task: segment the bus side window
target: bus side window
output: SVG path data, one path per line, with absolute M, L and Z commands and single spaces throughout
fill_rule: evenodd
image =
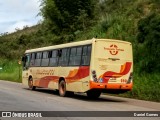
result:
M 79 66 L 81 62 L 81 61 L 82 47 L 73 47 L 75 48 L 71 48 L 70 57 L 69 61 L 69 65 L 70 65 L 73 66 L 71 65 L 75 66 Z
M 31 55 L 30 66 L 34 66 L 35 64 L 35 53 L 31 53 Z
M 40 66 L 41 62 L 42 52 L 38 52 L 35 57 L 35 66 Z
M 69 64 L 70 66 L 75 65 L 75 61 L 76 51 L 76 47 L 72 48 L 71 47 L 70 53 Z
M 58 58 L 58 51 L 56 50 L 52 50 L 54 51 L 50 51 L 50 58 L 49 56 L 50 59 L 49 66 L 57 66 Z
M 77 50 L 75 60 L 75 65 L 80 65 L 81 63 L 81 59 L 82 51 L 82 47 L 77 47 Z
M 48 66 L 49 64 L 49 54 L 48 56 L 49 52 L 48 51 L 44 51 L 42 54 L 42 57 L 41 66 Z
M 62 55 L 62 49 L 58 50 L 58 57 L 61 57 Z
M 82 59 L 81 65 L 89 65 L 90 64 L 91 50 L 91 45 L 87 46 L 83 46 L 83 50 Z
M 68 65 L 69 55 L 69 48 L 64 48 L 66 49 L 62 49 L 60 52 L 59 60 L 58 63 L 59 61 L 58 65 L 63 66 L 67 66 Z

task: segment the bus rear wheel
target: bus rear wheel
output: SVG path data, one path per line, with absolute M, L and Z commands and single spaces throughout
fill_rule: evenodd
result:
M 59 84 L 59 94 L 61 97 L 65 97 L 67 92 L 66 91 L 66 82 L 63 80 L 61 80 Z
M 36 86 L 33 86 L 33 78 L 30 77 L 28 80 L 28 83 L 29 89 L 34 90 L 36 89 Z
M 101 93 L 101 91 L 95 90 L 90 90 L 88 91 L 87 92 L 87 96 L 92 99 L 96 99 L 100 97 Z
M 68 91 L 66 91 L 66 82 L 63 80 L 61 80 L 59 84 L 59 95 L 62 97 L 66 97 L 66 96 L 70 97 L 74 96 L 74 92 Z

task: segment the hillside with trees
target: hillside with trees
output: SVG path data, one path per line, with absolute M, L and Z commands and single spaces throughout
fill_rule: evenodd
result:
M 39 24 L 30 28 L 26 27 L 22 30 L 19 30 L 14 33 L 0 35 L 0 67 L 3 67 L 3 70 L 0 70 L 0 79 L 14 80 L 20 82 L 20 80 L 17 74 L 19 67 L 17 62 L 21 57 L 26 49 L 36 48 L 44 46 L 54 45 L 76 41 L 79 41 L 93 38 L 94 37 L 101 38 L 105 38 L 118 39 L 131 42 L 133 46 L 134 60 L 134 87 L 132 91 L 120 96 L 124 96 L 142 99 L 156 101 L 160 101 L 160 93 L 159 89 L 160 83 L 160 41 L 160 0 L 41 0 L 41 9 L 39 14 L 45 19 Z

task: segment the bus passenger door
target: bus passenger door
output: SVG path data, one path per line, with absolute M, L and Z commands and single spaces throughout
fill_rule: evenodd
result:
M 28 79 L 29 75 L 28 77 L 29 73 L 28 74 L 29 70 L 30 58 L 30 55 L 29 54 L 25 54 L 25 56 L 23 56 L 22 61 L 23 62 L 22 66 L 23 64 L 22 69 L 22 84 L 26 85 L 27 87 L 28 85 Z

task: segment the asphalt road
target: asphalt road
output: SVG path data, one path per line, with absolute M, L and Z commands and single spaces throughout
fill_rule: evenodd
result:
M 4 81 L 0 80 L 0 111 L 136 111 L 160 111 L 160 103 L 145 101 L 126 98 L 116 97 L 104 95 L 101 95 L 100 99 L 94 100 L 88 99 L 86 95 L 84 94 L 77 94 L 71 97 L 60 97 L 55 91 L 46 89 L 38 89 L 34 91 L 30 90 L 21 84 L 12 82 Z M 96 117 L 71 117 L 73 118 L 65 117 L 55 117 L 54 119 L 73 120 L 85 119 L 92 120 L 97 120 L 98 119 Z M 129 117 L 124 117 L 123 120 L 133 119 L 134 120 L 141 120 L 145 119 L 151 120 L 156 119 L 154 120 L 159 120 L 160 117 L 133 117 L 127 118 Z M 100 117 L 99 119 L 105 119 L 103 120 L 110 119 L 108 120 L 117 119 L 122 119 L 118 117 L 112 117 L 108 118 Z M 23 118 L 0 118 L 0 120 L 13 119 L 18 120 Z M 42 120 L 47 119 L 51 119 L 53 118 L 37 118 Z M 35 118 L 31 118 L 31 120 L 37 119 Z M 24 119 L 28 119 L 30 118 L 26 118 Z

